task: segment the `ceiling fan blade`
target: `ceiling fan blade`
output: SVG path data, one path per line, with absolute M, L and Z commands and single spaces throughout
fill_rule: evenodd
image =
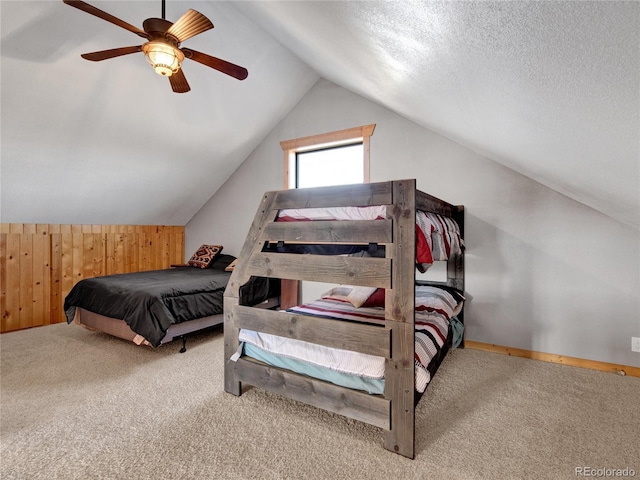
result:
M 149 35 L 142 30 L 118 18 L 80 0 L 63 0 L 64 3 L 116 25 L 140 36 L 149 40 Z
M 214 28 L 214 26 L 210 20 L 205 16 L 197 11 L 190 9 L 181 17 L 168 29 L 166 33 L 175 37 L 178 41 L 180 43 L 187 39 L 192 37 L 205 31 Z
M 245 68 L 226 61 L 188 48 L 179 49 L 184 53 L 185 57 L 219 71 L 240 80 L 244 80 L 248 76 L 248 72 Z
M 173 92 L 178 93 L 185 93 L 190 91 L 190 87 L 182 70 L 183 69 L 179 69 L 178 71 L 170 76 L 169 75 L 169 79 Z
M 87 60 L 94 61 L 100 61 L 116 57 L 134 53 L 141 52 L 142 50 L 141 46 L 131 46 L 127 47 L 124 47 L 89 53 L 83 54 L 82 53 L 81 57 Z

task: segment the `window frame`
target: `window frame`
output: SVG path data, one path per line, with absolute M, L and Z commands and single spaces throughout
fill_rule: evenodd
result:
M 372 124 L 336 131 L 288 140 L 281 141 L 280 144 L 284 154 L 284 189 L 296 188 L 296 153 L 345 146 L 357 143 L 362 143 L 363 147 L 363 183 L 370 183 L 370 138 L 375 129 L 376 124 Z

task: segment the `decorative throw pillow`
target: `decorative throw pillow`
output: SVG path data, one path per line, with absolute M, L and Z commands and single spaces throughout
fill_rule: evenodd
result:
M 366 308 L 371 307 L 385 307 L 385 288 L 379 288 L 369 296 L 362 306 Z
M 355 286 L 349 294 L 347 298 L 352 305 L 357 308 L 361 307 L 367 300 L 378 288 L 372 287 Z
M 446 312 L 447 316 L 451 317 L 459 314 L 463 307 L 465 297 L 456 290 L 451 287 L 416 286 L 416 307 L 429 307 L 435 309 L 442 309 Z M 385 307 L 385 289 L 380 288 L 373 292 L 361 307 Z M 451 300 L 455 301 L 452 304 Z
M 201 268 L 207 268 L 214 259 L 222 250 L 224 246 L 218 245 L 210 245 L 204 244 L 195 252 L 187 263 L 189 266 Z

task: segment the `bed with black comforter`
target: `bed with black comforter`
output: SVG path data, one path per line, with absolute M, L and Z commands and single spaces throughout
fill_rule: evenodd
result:
M 222 322 L 223 304 L 223 295 L 231 274 L 224 269 L 236 258 L 229 255 L 220 255 L 208 268 L 200 268 L 189 266 L 182 266 L 169 269 L 119 274 L 83 279 L 76 284 L 65 298 L 64 309 L 68 324 L 73 322 L 78 309 L 110 319 L 124 321 L 131 331 L 143 338 L 145 342 L 155 347 L 161 344 L 172 326 L 213 316 L 213 322 L 204 322 L 205 327 Z M 253 278 L 243 289 L 246 293 L 246 302 L 256 304 L 278 295 L 278 286 L 271 280 L 264 278 Z

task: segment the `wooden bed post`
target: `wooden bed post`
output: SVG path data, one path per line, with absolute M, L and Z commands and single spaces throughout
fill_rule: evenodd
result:
M 465 284 L 464 280 L 465 264 L 465 248 L 461 244 L 461 253 L 452 255 L 447 264 L 447 285 L 455 288 L 459 290 L 464 294 Z M 464 206 L 456 206 L 454 211 L 452 213 L 452 217 L 459 226 L 461 239 L 464 239 Z M 457 316 L 458 320 L 464 325 L 464 304 L 463 308 Z M 464 348 L 464 336 L 463 338 L 458 348 Z
M 386 290 L 385 314 L 387 327 L 391 329 L 391 358 L 387 360 L 385 371 L 385 397 L 391 400 L 390 430 L 385 433 L 384 448 L 410 458 L 414 458 L 415 444 L 415 415 L 414 406 L 415 384 L 414 354 L 415 290 L 415 239 L 416 189 L 415 180 L 393 181 L 393 204 L 388 209 L 387 215 L 393 217 L 393 246 L 387 249 L 386 257 L 392 259 L 391 268 L 391 289 Z
M 230 358 L 239 349 L 239 343 L 238 339 L 239 331 L 235 324 L 233 311 L 238 304 L 238 298 L 224 295 L 224 356 L 225 360 L 224 371 L 224 385 L 225 391 L 237 396 L 241 395 L 241 383 L 235 377 L 233 370 L 234 365 Z
M 232 273 L 224 295 L 224 348 L 225 364 L 224 377 L 225 391 L 237 395 L 241 395 L 241 383 L 237 380 L 234 372 L 235 362 L 230 359 L 239 347 L 239 330 L 235 321 L 235 311 L 240 302 L 239 294 L 241 286 L 251 279 L 247 273 L 247 260 L 255 253 L 260 251 L 263 246 L 261 241 L 262 231 L 266 219 L 275 216 L 276 212 L 273 212 L 272 207 L 276 192 L 268 192 L 263 195 L 262 201 L 257 211 L 238 258 L 238 262 Z

